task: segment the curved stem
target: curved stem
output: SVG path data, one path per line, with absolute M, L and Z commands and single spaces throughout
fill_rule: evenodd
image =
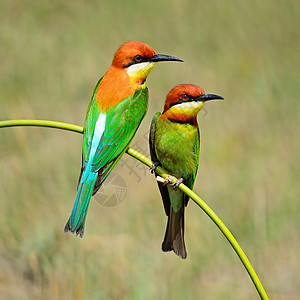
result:
M 237 254 L 246 269 L 258 292 L 262 300 L 269 299 L 256 273 L 244 252 L 234 237 L 229 230 L 221 220 L 207 204 L 195 193 L 182 183 L 178 187 L 191 198 L 211 219 L 217 226 L 221 231 L 229 242 Z M 62 129 L 72 131 L 79 133 L 83 133 L 83 127 L 76 125 L 60 122 L 51 121 L 43 120 L 7 120 L 5 121 L 0 121 L 0 127 L 27 126 L 33 126 L 48 127 Z M 149 167 L 152 165 L 152 161 L 148 158 L 137 151 L 129 147 L 126 152 L 129 155 L 133 157 Z M 160 177 L 166 178 L 169 174 L 162 168 L 158 166 L 155 171 Z M 173 183 L 178 179 L 174 178 Z
M 83 127 L 77 125 L 61 122 L 45 120 L 36 120 L 26 119 L 23 119 L 19 120 L 10 120 L 0 121 L 0 128 L 3 127 L 7 127 L 28 126 L 32 126 L 45 127 L 61 129 L 81 133 L 83 133 Z
M 255 286 L 262 300 L 263 299 L 269 299 L 256 273 L 248 259 L 246 255 L 236 240 L 229 230 L 222 221 L 208 205 L 195 193 L 182 183 L 178 187 L 186 194 L 206 213 L 222 232 L 233 248 L 242 262 Z M 133 157 L 137 159 L 149 167 L 153 164 L 151 160 L 135 150 L 131 148 L 128 148 L 127 153 Z M 169 174 L 162 168 L 158 166 L 155 171 L 160 177 L 166 178 Z M 172 184 L 176 182 L 177 178 L 173 178 Z

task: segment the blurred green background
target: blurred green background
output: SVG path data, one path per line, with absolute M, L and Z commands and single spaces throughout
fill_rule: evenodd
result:
M 185 63 L 162 63 L 151 73 L 147 81 L 150 92 L 149 111 L 131 145 L 147 154 L 147 132 L 153 114 L 162 109 L 166 93 L 177 83 L 195 83 L 208 92 L 222 95 L 226 101 L 209 103 L 198 118 L 201 129 L 201 145 L 200 164 L 195 190 L 216 212 L 233 233 L 248 256 L 271 299 L 300 299 L 299 222 L 300 141 L 299 137 L 300 111 L 299 100 L 300 6 L 297 0 L 209 1 L 189 0 L 157 1 L 54 1 L 5 0 L 0 3 L 0 119 L 34 118 L 62 121 L 82 125 L 89 100 L 97 80 L 109 67 L 114 51 L 125 41 L 135 39 L 148 43 L 158 52 L 184 58 Z M 114 171 L 125 182 L 127 193 L 123 202 L 115 206 L 100 205 L 98 200 L 91 202 L 84 239 L 62 233 L 74 201 L 81 160 L 81 135 L 53 129 L 23 127 L 0 129 L 0 299 L 255 299 L 259 298 L 247 273 L 227 241 L 207 216 L 191 200 L 186 211 L 186 240 L 188 257 L 185 262 L 172 253 L 162 253 L 161 246 L 167 220 L 153 175 L 127 154 Z M 115 193 L 114 186 L 107 183 L 104 193 Z

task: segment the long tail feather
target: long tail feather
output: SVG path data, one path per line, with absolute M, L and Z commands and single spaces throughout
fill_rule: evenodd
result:
M 184 239 L 184 205 L 182 205 L 178 212 L 175 213 L 171 205 L 170 208 L 170 213 L 168 217 L 168 221 L 165 235 L 164 240 L 162 244 L 162 250 L 165 251 L 172 251 L 172 250 L 179 256 L 184 259 L 188 256 L 187 255 Z
M 83 172 L 78 185 L 77 194 L 71 214 L 69 219 L 65 226 L 64 231 L 66 232 L 70 231 L 83 238 L 84 232 L 85 221 L 91 197 L 92 197 L 94 187 L 98 174 L 93 172 Z

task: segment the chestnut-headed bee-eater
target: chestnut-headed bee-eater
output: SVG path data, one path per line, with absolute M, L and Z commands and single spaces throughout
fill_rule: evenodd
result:
M 145 84 L 146 78 L 157 62 L 166 61 L 183 61 L 180 59 L 169 55 L 157 54 L 151 47 L 144 43 L 137 41 L 130 41 L 121 45 L 114 55 L 111 66 L 106 73 L 98 82 L 95 88 L 88 107 L 85 119 L 82 152 L 82 165 L 77 190 L 77 194 L 73 208 L 69 219 L 65 226 L 64 232 L 70 231 L 82 237 L 84 233 L 85 221 L 91 197 L 96 194 L 104 181 L 121 158 L 128 147 L 146 113 L 148 100 L 148 90 Z
M 205 102 L 214 99 L 223 99 L 222 97 L 212 94 L 206 94 L 200 87 L 190 84 L 181 84 L 176 86 L 168 93 L 162 114 L 156 113 L 152 120 L 149 137 L 151 160 L 152 158 L 153 164 L 151 168 L 152 172 L 155 170 L 156 166 L 160 165 L 172 175 L 179 179 L 173 184 L 169 185 L 158 182 L 158 185 L 162 198 L 166 215 L 168 216 L 168 220 L 164 240 L 161 247 L 163 251 L 173 251 L 182 258 L 186 258 L 187 254 L 184 239 L 184 209 L 188 202 L 189 197 L 180 190 L 176 190 L 182 182 L 192 189 L 194 184 L 199 162 L 200 138 L 199 130 L 197 120 L 197 115 L 203 107 Z

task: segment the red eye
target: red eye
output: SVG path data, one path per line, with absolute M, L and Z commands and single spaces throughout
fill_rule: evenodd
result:
M 189 98 L 190 97 L 186 94 L 182 94 L 181 97 L 181 98 L 183 101 L 187 101 Z
M 134 61 L 138 63 L 142 61 L 142 56 L 141 55 L 137 55 L 135 56 L 134 57 Z

